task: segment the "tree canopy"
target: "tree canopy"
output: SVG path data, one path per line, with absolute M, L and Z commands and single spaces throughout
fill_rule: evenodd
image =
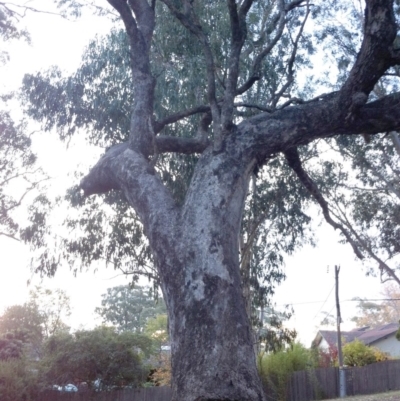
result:
M 397 285 L 391 284 L 385 286 L 381 294 L 383 298 L 382 301 L 376 300 L 372 300 L 358 299 L 358 305 L 357 303 L 358 313 L 352 319 L 357 325 L 358 327 L 369 326 L 372 328 L 381 325 L 392 323 L 396 323 L 400 321 L 400 292 Z
M 84 330 L 78 331 L 73 334 L 62 333 L 50 337 L 45 344 L 43 357 L 41 361 L 41 368 L 45 382 L 62 385 L 72 382 L 86 382 L 91 388 L 96 380 L 100 380 L 103 386 L 114 386 L 139 385 L 144 381 L 148 373 L 146 368 L 142 362 L 142 358 L 151 354 L 151 340 L 146 337 L 127 332 L 117 333 L 113 328 L 99 327 L 92 330 Z
M 57 289 L 53 291 L 38 286 L 30 292 L 30 297 L 28 301 L 22 305 L 15 305 L 8 307 L 0 317 L 0 336 L 14 344 L 17 339 L 22 345 L 21 351 L 26 352 L 27 348 L 29 354 L 34 357 L 40 356 L 43 342 L 45 339 L 57 333 L 64 332 L 68 332 L 69 328 L 64 321 L 70 314 L 69 298 L 63 290 Z
M 45 129 L 56 129 L 64 140 L 82 130 L 90 142 L 108 147 L 104 155 L 68 196 L 74 206 L 81 206 L 82 217 L 70 221 L 68 228 L 85 227 L 83 234 L 63 241 L 65 254 L 79 255 L 85 263 L 104 258 L 119 268 L 133 267 L 134 274 L 145 273 L 159 281 L 168 310 L 172 355 L 173 400 L 260 400 L 264 398 L 256 370 L 250 326 L 250 292 L 261 306 L 271 278 L 283 279 L 280 262 L 283 252 L 291 252 L 300 243 L 310 240 L 305 225 L 310 219 L 304 208 L 313 200 L 320 206 L 323 217 L 352 247 L 357 258 L 373 261 L 384 279 L 397 280 L 399 231 L 397 218 L 399 161 L 397 151 L 400 110 L 398 84 L 400 56 L 397 37 L 399 10 L 398 1 L 366 0 L 364 12 L 351 2 L 331 3 L 302 0 L 233 0 L 208 2 L 181 0 L 108 0 L 112 12 L 119 16 L 125 31 L 115 30 L 106 40 L 94 42 L 77 74 L 65 78 L 58 69 L 25 77 L 23 97 L 28 115 L 42 122 Z M 38 225 L 29 231 L 28 241 L 43 236 Z M 53 274 L 54 264 L 44 260 L 40 270 Z M 319 59 L 326 59 L 319 75 L 314 67 Z M 98 204 L 103 204 L 112 212 L 105 218 Z M 62 5 L 78 6 L 80 1 L 62 1 Z M 267 286 L 263 289 L 259 278 L 266 278 Z M 123 70 L 127 65 L 131 71 L 128 78 Z
M 165 313 L 166 309 L 162 298 L 156 300 L 151 288 L 147 287 L 123 285 L 107 289 L 107 293 L 102 295 L 101 307 L 96 308 L 96 312 L 103 318 L 103 323 L 110 323 L 119 331 L 130 331 L 138 333 L 143 333 L 145 329 L 148 319 L 152 318 L 159 314 Z

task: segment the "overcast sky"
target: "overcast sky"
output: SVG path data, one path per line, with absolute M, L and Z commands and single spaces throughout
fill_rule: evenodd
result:
M 277 305 L 292 304 L 296 312 L 288 325 L 297 329 L 300 340 L 308 347 L 315 334 L 322 318 L 321 311 L 334 313 L 334 264 L 340 265 L 340 296 L 342 301 L 342 314 L 345 330 L 353 327 L 349 319 L 355 315 L 355 303 L 347 301 L 354 297 L 378 298 L 382 289 L 379 278 L 365 276 L 360 262 L 356 261 L 350 246 L 337 244 L 338 237 L 332 228 L 323 223 L 316 236 L 319 241 L 316 248 L 306 247 L 287 260 L 286 271 L 288 278 L 277 290 L 274 300 Z M 93 17 L 75 21 L 68 21 L 52 15 L 29 14 L 24 20 L 32 37 L 32 46 L 14 41 L 10 49 L 11 60 L 9 64 L 0 68 L 0 79 L 1 91 L 19 86 L 24 73 L 36 71 L 55 64 L 66 70 L 71 71 L 78 66 L 83 49 L 90 39 L 97 33 L 106 33 L 111 25 L 104 19 Z M 77 279 L 67 270 L 57 272 L 56 278 L 43 280 L 43 286 L 64 289 L 70 297 L 73 310 L 70 323 L 73 328 L 84 327 L 91 328 L 95 324 L 93 311 L 95 307 L 100 305 L 100 296 L 107 288 L 124 283 L 129 283 L 128 279 L 103 266 L 98 266 L 98 271 L 78 274 Z M 0 237 L 1 267 L 0 292 L 0 313 L 6 306 L 24 302 L 27 298 L 29 290 L 26 283 L 30 278 L 34 284 L 39 284 L 41 279 L 32 276 L 29 270 L 29 253 L 25 246 L 12 240 Z M 55 137 L 43 136 L 36 141 L 36 148 L 40 149 L 40 158 L 52 175 L 54 186 L 63 186 L 68 182 L 67 173 L 79 164 L 92 165 L 98 154 L 79 147 L 79 145 L 73 146 L 66 152 L 64 145 L 59 144 Z M 39 7 L 42 1 L 36 1 Z

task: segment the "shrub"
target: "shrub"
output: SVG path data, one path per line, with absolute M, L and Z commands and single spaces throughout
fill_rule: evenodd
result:
M 20 359 L 11 358 L 6 360 L 0 360 L 0 401 L 29 401 L 37 399 L 38 390 L 37 381 L 37 375 L 36 371 L 24 358 Z
M 287 349 L 274 353 L 261 355 L 259 358 L 259 371 L 264 384 L 275 392 L 278 400 L 283 401 L 287 399 L 287 384 L 293 372 L 307 369 L 314 366 L 313 365 L 310 351 L 301 344 L 299 343 L 294 343 Z
M 345 345 L 343 349 L 344 364 L 348 366 L 363 366 L 374 363 L 380 361 L 387 360 L 388 358 L 384 353 L 374 347 L 370 347 L 366 345 L 362 342 L 356 339 L 356 340 Z

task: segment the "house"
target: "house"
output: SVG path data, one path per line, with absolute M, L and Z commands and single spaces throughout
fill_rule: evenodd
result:
M 400 358 L 400 342 L 396 338 L 396 333 L 399 329 L 399 323 L 391 323 L 373 328 L 368 326 L 354 329 L 350 331 L 340 332 L 344 343 L 349 343 L 357 339 L 363 342 L 364 344 L 375 347 L 394 358 Z M 316 336 L 312 343 L 312 347 L 318 348 L 325 351 L 337 349 L 337 335 L 336 331 L 328 330 L 319 330 Z

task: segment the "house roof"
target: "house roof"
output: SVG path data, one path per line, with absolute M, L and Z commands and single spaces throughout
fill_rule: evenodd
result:
M 361 341 L 365 343 L 367 345 L 373 344 L 373 343 L 389 336 L 395 333 L 396 333 L 399 328 L 399 324 L 397 323 L 392 323 L 381 326 L 375 328 L 364 332 L 358 337 L 357 338 Z
M 370 345 L 378 341 L 394 334 L 399 328 L 399 323 L 389 323 L 372 329 L 368 326 L 351 330 L 352 331 L 340 332 L 346 343 L 352 342 L 357 339 L 363 342 L 367 345 Z M 313 342 L 314 346 L 318 346 L 324 338 L 330 347 L 337 347 L 337 332 L 330 330 L 320 330 L 317 335 Z

